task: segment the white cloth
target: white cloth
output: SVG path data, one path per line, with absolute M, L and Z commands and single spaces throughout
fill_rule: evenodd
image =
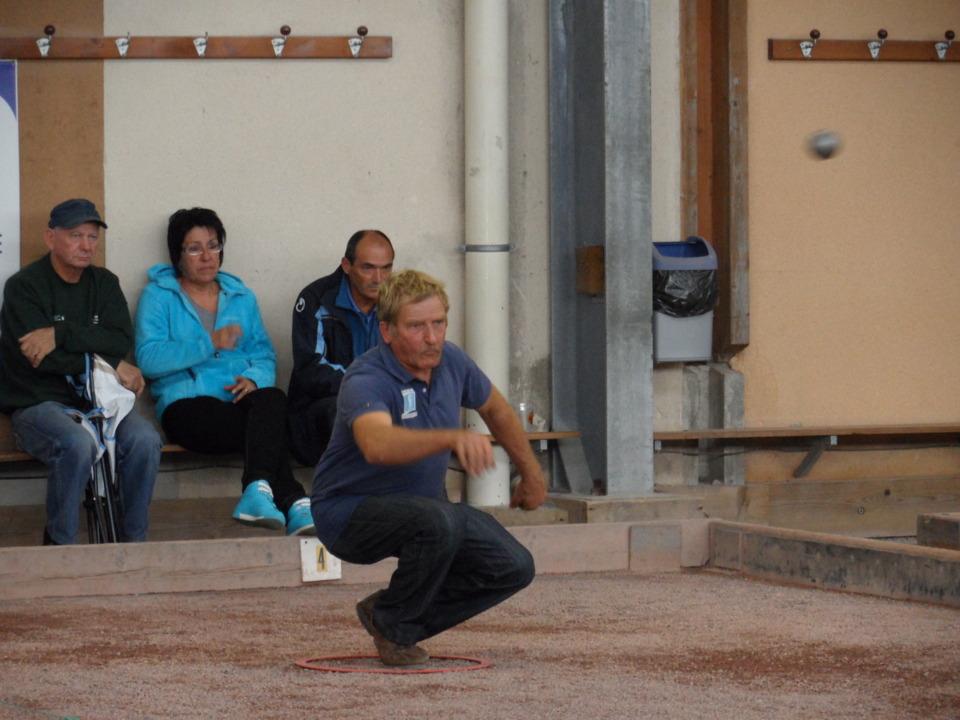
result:
M 116 430 L 120 422 L 132 409 L 136 401 L 136 394 L 123 387 L 115 370 L 100 355 L 93 355 L 87 379 L 87 395 L 95 400 L 95 407 L 87 413 L 72 409 L 68 413 L 79 420 L 84 429 L 94 438 L 98 446 L 97 461 L 107 454 L 112 476 L 115 469 Z M 103 419 L 100 431 L 93 423 L 93 419 Z

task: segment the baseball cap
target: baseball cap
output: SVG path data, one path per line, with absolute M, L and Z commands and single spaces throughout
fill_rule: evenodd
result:
M 102 228 L 107 228 L 95 206 L 91 201 L 84 199 L 70 199 L 54 207 L 50 214 L 49 228 L 59 228 L 71 229 L 88 222 L 98 223 Z

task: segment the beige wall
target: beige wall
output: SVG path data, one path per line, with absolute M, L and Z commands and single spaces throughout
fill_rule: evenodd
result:
M 957 214 L 960 187 L 960 63 L 812 63 L 767 61 L 767 38 L 806 38 L 813 27 L 825 38 L 873 40 L 881 26 L 895 39 L 940 41 L 946 29 L 960 29 L 960 3 L 956 0 L 875 0 L 822 1 L 752 0 L 749 5 L 750 346 L 731 363 L 745 375 L 747 426 L 955 421 L 960 411 L 960 247 Z M 822 127 L 837 131 L 845 141 L 840 155 L 828 161 L 814 161 L 804 150 L 805 137 Z

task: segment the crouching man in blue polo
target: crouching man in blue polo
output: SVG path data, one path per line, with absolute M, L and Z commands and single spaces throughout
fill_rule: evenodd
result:
M 383 343 L 355 360 L 349 367 L 340 389 L 337 417 L 329 445 L 315 470 L 311 507 L 319 538 L 333 555 L 354 564 L 371 564 L 391 556 L 399 559 L 389 585 L 357 603 L 357 614 L 386 666 L 407 666 L 425 663 L 430 655 L 417 644 L 490 608 L 527 586 L 536 574 L 531 554 L 488 513 L 446 499 L 445 476 L 452 451 L 470 476 L 480 475 L 495 464 L 489 437 L 460 428 L 460 407 L 475 409 L 519 470 L 521 478 L 511 497 L 511 506 L 533 511 L 545 501 L 546 487 L 540 468 L 514 412 L 500 392 L 463 350 L 445 340 L 449 302 L 442 283 L 419 271 L 409 270 L 394 275 L 380 286 L 378 308 Z

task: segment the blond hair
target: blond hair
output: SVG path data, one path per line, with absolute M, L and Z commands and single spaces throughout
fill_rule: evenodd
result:
M 394 274 L 379 286 L 377 313 L 380 321 L 395 327 L 402 305 L 417 303 L 432 297 L 438 297 L 443 305 L 445 312 L 449 312 L 449 300 L 442 282 L 421 271 L 410 269 Z

